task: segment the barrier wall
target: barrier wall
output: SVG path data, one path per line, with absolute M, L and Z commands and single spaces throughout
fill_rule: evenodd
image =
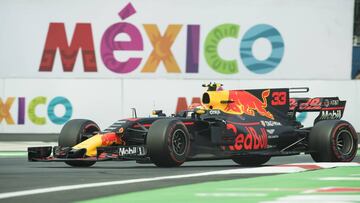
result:
M 3 103 L 13 98 L 13 103 L 6 105 L 10 112 L 4 116 L 1 125 L 1 132 L 12 133 L 55 133 L 60 131 L 64 122 L 71 118 L 86 118 L 96 121 L 103 129 L 118 119 L 131 117 L 131 108 L 136 108 L 139 116 L 150 116 L 152 110 L 161 109 L 168 115 L 175 113 L 177 108 L 186 107 L 191 104 L 193 98 L 200 98 L 205 89 L 200 85 L 210 81 L 202 80 L 131 79 L 11 79 L 2 80 L 6 91 L 2 93 Z M 343 119 L 347 120 L 353 124 L 358 131 L 360 130 L 359 109 L 358 105 L 360 101 L 359 95 L 360 81 L 305 81 L 301 80 L 291 81 L 267 80 L 269 81 L 249 80 L 238 81 L 232 80 L 223 80 L 224 89 L 237 89 L 293 87 L 310 87 L 310 93 L 294 94 L 290 96 L 299 97 L 338 96 L 343 100 L 347 100 L 346 108 Z M 313 121 L 317 114 L 309 113 L 301 118 L 306 126 L 311 126 Z M 14 121 L 9 123 L 6 118 Z M 21 98 L 24 102 L 21 105 Z
M 344 117 L 360 129 L 360 119 L 357 115 L 360 91 L 359 82 L 351 80 L 352 33 L 354 0 L 251 0 L 229 0 L 225 1 L 205 0 L 192 1 L 188 0 L 158 1 L 137 0 L 129 1 L 110 0 L 105 2 L 100 0 L 59 1 L 55 2 L 36 0 L 30 2 L 25 0 L 2 0 L 0 8 L 0 23 L 2 27 L 0 34 L 0 133 L 54 133 L 59 132 L 63 123 L 72 118 L 88 118 L 98 122 L 103 129 L 111 124 L 114 120 L 131 115 L 130 108 L 136 107 L 140 116 L 148 116 L 153 109 L 162 109 L 169 114 L 174 113 L 177 107 L 184 106 L 184 98 L 178 103 L 180 97 L 185 97 L 188 105 L 194 97 L 200 97 L 203 90 L 201 84 L 211 81 L 221 82 L 228 89 L 307 86 L 311 88 L 310 96 L 337 96 L 348 101 Z M 311 115 L 301 115 L 306 125 L 311 125 Z

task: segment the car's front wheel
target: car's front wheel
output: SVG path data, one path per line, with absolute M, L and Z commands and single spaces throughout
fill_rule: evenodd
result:
M 58 145 L 64 147 L 72 147 L 85 140 L 93 136 L 95 131 L 96 132 L 100 131 L 98 125 L 94 122 L 90 120 L 82 119 L 74 119 L 69 121 L 63 126 L 63 127 L 60 133 L 58 141 Z M 95 161 L 66 161 L 65 163 L 71 166 L 76 167 L 87 167 L 91 166 L 95 164 Z
M 190 150 L 190 138 L 189 133 L 185 125 L 181 121 L 174 119 L 159 119 L 152 124 L 147 135 L 146 142 L 147 147 L 151 161 L 156 165 L 160 167 L 174 167 L 179 166 L 185 162 Z

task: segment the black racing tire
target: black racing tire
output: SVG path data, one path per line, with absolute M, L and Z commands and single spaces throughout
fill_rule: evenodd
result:
M 188 155 L 190 151 L 190 136 L 188 131 L 185 125 L 181 121 L 174 119 L 159 119 L 152 123 L 151 127 L 149 129 L 146 140 L 146 143 L 150 159 L 156 166 L 161 167 L 175 167 L 179 166 L 185 162 Z
M 85 140 L 93 136 L 95 131 L 100 131 L 100 129 L 98 125 L 94 122 L 90 120 L 82 119 L 74 119 L 69 121 L 63 126 L 58 139 L 58 145 L 64 147 L 72 147 Z M 65 163 L 71 166 L 76 167 L 89 167 L 95 164 L 97 162 L 93 161 L 66 161 Z
M 309 138 L 309 147 L 311 151 L 311 156 L 315 162 L 351 162 L 354 158 L 356 156 L 358 144 L 358 140 L 356 132 L 352 125 L 346 121 L 340 120 L 324 120 L 326 121 L 321 121 L 315 124 L 310 133 Z
M 252 155 L 250 156 L 237 156 L 232 158 L 233 161 L 238 164 L 242 166 L 259 166 L 269 161 L 271 157 L 272 156 L 262 155 Z

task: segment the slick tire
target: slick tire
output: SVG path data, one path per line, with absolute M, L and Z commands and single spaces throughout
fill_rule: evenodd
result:
M 349 162 L 353 160 L 357 152 L 358 140 L 357 135 L 352 125 L 346 121 L 340 120 L 324 120 L 326 121 L 321 121 L 315 124 L 310 133 L 309 138 L 309 147 L 311 152 L 311 156 L 315 162 Z
M 252 156 L 241 156 L 233 157 L 232 160 L 236 163 L 242 166 L 259 166 L 269 161 L 271 157 L 272 156 L 266 156 L 254 155 Z
M 68 121 L 63 127 L 60 133 L 58 141 L 58 145 L 64 147 L 72 147 L 85 140 L 93 136 L 95 131 L 100 131 L 100 129 L 96 123 L 90 120 L 82 119 L 75 119 Z M 95 161 L 66 161 L 65 163 L 71 166 L 76 167 L 87 167 L 91 166 L 95 164 Z
M 147 135 L 146 142 L 147 147 L 149 155 L 151 160 L 156 166 L 161 167 L 175 167 L 179 166 L 185 162 L 190 150 L 190 138 L 189 133 L 185 125 L 181 121 L 174 119 L 159 119 L 152 124 Z

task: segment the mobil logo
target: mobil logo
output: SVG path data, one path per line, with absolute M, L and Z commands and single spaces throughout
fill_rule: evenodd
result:
M 134 6 L 129 2 L 118 14 L 122 22 L 117 22 L 109 26 L 104 30 L 100 41 L 94 42 L 92 23 L 76 23 L 71 40 L 67 37 L 64 23 L 50 22 L 39 67 L 39 72 L 53 72 L 56 54 L 60 55 L 63 72 L 73 72 L 75 64 L 78 58 L 78 53 L 81 49 L 84 72 L 98 72 L 98 61 L 94 44 L 98 43 L 101 60 L 106 69 L 115 74 L 128 74 L 138 69 L 140 73 L 155 73 L 158 69 L 159 64 L 162 63 L 166 73 L 205 74 L 199 67 L 209 68 L 218 74 L 225 74 L 229 75 L 238 74 L 243 66 L 255 74 L 266 74 L 278 67 L 284 55 L 284 40 L 279 30 L 270 24 L 255 24 L 241 29 L 239 24 L 225 22 L 211 26 L 198 24 L 176 24 L 160 25 L 153 23 L 138 25 L 124 21 L 136 13 Z M 235 53 L 232 59 L 224 58 L 219 47 L 225 39 L 233 39 L 238 40 L 237 47 L 232 46 L 228 51 Z M 262 58 L 254 54 L 258 40 L 264 40 L 270 44 L 268 55 Z M 172 49 L 173 43 L 178 42 L 183 43 L 184 50 Z M 144 41 L 150 44 L 149 50 L 145 50 Z M 162 31 L 158 28 L 166 26 L 166 30 Z M 182 31 L 186 32 L 186 35 L 178 35 Z M 144 57 L 142 52 L 150 53 Z M 185 53 L 185 57 L 178 56 Z M 122 55 L 121 58 L 115 55 Z M 131 57 L 126 53 L 131 53 Z
M 26 124 L 26 116 L 30 122 L 37 125 L 45 125 L 49 119 L 52 124 L 62 125 L 67 122 L 71 117 L 73 112 L 73 108 L 71 102 L 67 98 L 60 96 L 55 97 L 50 100 L 46 97 L 42 96 L 40 96 L 33 98 L 29 99 L 25 97 L 8 97 L 4 99 L 0 98 L 0 124 L 16 125 L 22 125 Z M 17 118 L 15 123 L 14 118 Z

